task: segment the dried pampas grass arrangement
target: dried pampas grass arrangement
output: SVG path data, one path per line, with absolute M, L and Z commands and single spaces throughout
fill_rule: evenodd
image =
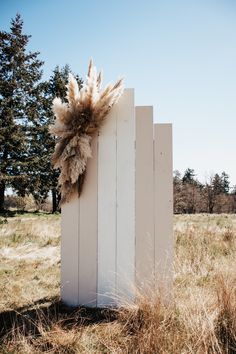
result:
M 86 80 L 81 90 L 79 90 L 77 82 L 73 75 L 69 74 L 69 81 L 67 87 L 67 102 L 63 102 L 60 98 L 56 97 L 53 102 L 53 111 L 56 117 L 54 124 L 50 127 L 50 131 L 58 140 L 52 158 L 52 163 L 54 167 L 60 169 L 59 183 L 61 195 L 61 203 L 68 201 L 74 192 L 78 190 L 78 196 L 80 196 L 85 176 L 87 160 L 92 157 L 91 142 L 93 136 L 101 126 L 113 105 L 117 102 L 123 92 L 123 79 L 118 80 L 114 85 L 109 85 L 102 90 L 101 88 L 102 80 L 102 76 L 101 72 L 97 73 L 97 71 L 91 60 L 89 64 L 88 73 Z

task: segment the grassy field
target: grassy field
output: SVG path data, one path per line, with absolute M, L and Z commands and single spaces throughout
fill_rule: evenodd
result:
M 173 298 L 170 304 L 166 304 L 158 293 L 153 291 L 147 298 L 138 294 L 136 303 L 131 303 L 118 310 L 95 310 L 83 309 L 71 310 L 62 305 L 59 300 L 60 270 L 60 215 L 30 214 L 26 213 L 8 217 L 0 216 L 0 330 L 1 334 L 0 353 L 77 353 L 164 353 L 168 354 L 191 353 L 195 354 L 210 353 L 236 353 L 236 215 L 175 215 L 175 254 Z

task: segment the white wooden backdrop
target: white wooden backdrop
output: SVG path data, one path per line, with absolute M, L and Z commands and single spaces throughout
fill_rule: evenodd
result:
M 92 306 L 106 306 L 118 304 L 120 299 L 133 299 L 135 286 L 145 291 L 151 287 L 163 287 L 170 290 L 172 275 L 173 242 L 172 237 L 172 218 L 173 210 L 172 203 L 172 128 L 170 124 L 153 124 L 153 112 L 152 107 L 134 107 L 134 89 L 126 89 L 119 102 L 112 110 L 104 125 L 92 141 L 93 158 L 89 160 L 84 188 L 80 199 L 74 196 L 71 201 L 62 206 L 61 280 L 61 295 L 64 302 L 73 306 L 81 305 Z

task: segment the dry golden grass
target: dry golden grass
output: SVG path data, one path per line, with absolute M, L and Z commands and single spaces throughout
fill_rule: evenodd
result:
M 48 215 L 43 213 L 37 214 L 26 214 L 11 217 L 0 217 L 0 287 L 1 291 L 0 296 L 0 311 L 14 309 L 31 304 L 36 301 L 45 297 L 57 296 L 59 292 L 60 232 L 60 215 Z
M 180 215 L 175 217 L 175 235 L 176 241 L 174 286 L 172 301 L 167 305 L 159 294 L 154 292 L 147 297 L 138 294 L 136 302 L 128 304 L 117 310 L 96 309 L 91 310 L 82 308 L 74 310 L 68 309 L 58 302 L 59 288 L 59 264 L 56 258 L 50 263 L 50 257 L 43 258 L 41 253 L 34 259 L 29 257 L 24 259 L 24 267 L 21 260 L 5 257 L 1 262 L 1 273 L 7 271 L 1 279 L 1 308 L 0 319 L 2 327 L 1 353 L 111 353 L 144 353 L 182 354 L 189 353 L 196 354 L 211 353 L 226 354 L 236 353 L 236 269 L 235 265 L 236 247 L 236 215 Z M 36 217 L 32 222 L 36 227 L 37 232 L 26 232 L 31 222 L 26 218 L 20 222 L 13 218 L 6 224 L 2 223 L 0 233 L 2 238 L 1 247 L 13 247 L 18 252 L 21 246 L 26 244 L 30 247 L 46 250 L 53 246 L 59 248 L 59 216 Z M 7 241 L 7 235 L 11 238 L 14 230 L 15 234 L 21 230 L 22 237 L 20 242 Z M 10 310 L 16 309 L 19 314 Z M 40 224 L 44 231 L 40 232 Z M 24 239 L 23 232 L 28 235 Z M 57 296 L 50 301 L 51 296 Z M 24 309 L 18 309 L 24 305 Z

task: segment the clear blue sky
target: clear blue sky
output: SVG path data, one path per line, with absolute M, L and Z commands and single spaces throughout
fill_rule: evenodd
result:
M 136 105 L 154 105 L 155 122 L 172 122 L 174 131 L 174 167 L 182 172 L 188 167 L 194 168 L 200 180 L 204 181 L 206 176 L 213 172 L 220 172 L 224 170 L 229 173 L 232 184 L 236 184 L 236 4 L 236 0 L 127 0 L 111 1 L 99 0 L 95 1 L 69 0 L 0 0 L 0 19 L 1 29 L 9 30 L 9 21 L 18 12 L 23 16 L 25 33 L 32 35 L 29 49 L 41 51 L 41 58 L 45 61 L 44 75 L 46 79 L 56 65 L 70 64 L 74 72 L 84 76 L 89 58 L 93 57 L 96 67 L 103 68 L 106 82 L 115 80 L 119 76 L 125 76 L 126 87 L 135 87 Z

